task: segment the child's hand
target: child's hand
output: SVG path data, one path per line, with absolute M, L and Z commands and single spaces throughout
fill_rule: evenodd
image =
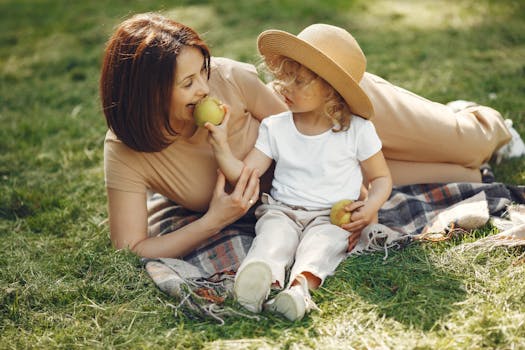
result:
M 352 213 L 351 218 L 351 222 L 340 227 L 352 233 L 351 234 L 348 239 L 348 246 L 347 250 L 348 252 L 352 251 L 357 244 L 361 235 L 361 231 L 372 222 L 377 222 L 378 220 L 377 211 L 373 210 L 371 207 L 366 205 L 366 202 L 360 201 L 355 201 L 344 208 Z
M 209 131 L 208 140 L 215 152 L 219 152 L 226 147 L 228 147 L 228 143 L 227 139 L 228 135 L 228 124 L 230 116 L 230 111 L 229 106 L 223 104 L 221 106 L 225 112 L 223 120 L 220 125 L 215 125 L 209 122 L 204 123 L 204 127 Z
M 361 230 L 368 225 L 373 222 L 377 222 L 377 211 L 373 210 L 373 209 L 366 205 L 366 202 L 360 201 L 355 201 L 344 208 L 352 213 L 350 223 L 340 226 L 344 229 L 348 231 L 353 232 L 353 235 L 360 234 Z

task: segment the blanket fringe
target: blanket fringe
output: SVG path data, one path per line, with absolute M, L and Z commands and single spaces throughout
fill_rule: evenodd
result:
M 391 228 L 381 224 L 370 224 L 362 230 L 359 242 L 349 254 L 362 254 L 367 252 L 384 251 L 383 261 L 388 258 L 389 249 L 400 249 L 411 241 L 411 236 L 407 234 L 392 230 Z
M 451 239 L 460 237 L 465 234 L 470 232 L 460 227 L 456 227 L 456 223 L 449 223 L 451 224 L 442 231 L 444 232 L 428 232 L 422 233 L 418 235 L 413 236 L 413 240 L 416 241 L 439 242 L 446 241 Z
M 166 304 L 173 309 L 175 317 L 182 315 L 191 319 L 204 320 L 208 317 L 218 322 L 221 326 L 225 324 L 224 317 L 235 316 L 239 316 L 259 321 L 260 317 L 256 315 L 250 315 L 234 309 L 228 306 L 221 306 L 227 298 L 222 296 L 229 294 L 229 289 L 224 283 L 226 279 L 224 277 L 220 280 L 216 281 L 211 281 L 208 279 L 196 279 L 186 278 L 180 286 L 180 301 L 178 305 Z
M 486 237 L 474 242 L 464 244 L 463 246 L 465 250 L 480 247 L 491 249 L 501 246 L 511 247 L 520 246 L 525 246 L 525 224 L 521 224 L 498 234 Z

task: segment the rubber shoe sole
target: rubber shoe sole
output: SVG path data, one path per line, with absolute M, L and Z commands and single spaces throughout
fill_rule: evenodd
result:
M 234 292 L 236 300 L 240 304 L 246 309 L 254 313 L 258 313 L 262 311 L 262 306 L 269 294 L 272 280 L 272 273 L 270 267 L 263 262 L 253 262 L 246 265 L 236 276 L 234 287 Z

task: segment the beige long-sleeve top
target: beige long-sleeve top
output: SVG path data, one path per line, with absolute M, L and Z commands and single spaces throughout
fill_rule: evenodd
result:
M 211 147 L 207 141 L 208 130 L 199 127 L 195 134 L 189 139 L 178 137 L 171 145 L 159 152 L 146 153 L 135 151 L 123 144 L 110 129 L 107 133 L 104 146 L 104 164 L 106 187 L 129 192 L 143 193 L 149 190 L 163 194 L 177 203 L 189 209 L 197 211 L 205 211 L 211 199 L 217 176 L 217 165 Z M 209 79 L 210 95 L 217 97 L 230 107 L 229 136 L 228 140 L 235 156 L 242 159 L 254 145 L 259 127 L 259 120 L 267 116 L 268 112 L 285 111 L 286 107 L 271 90 L 260 81 L 255 68 L 251 65 L 224 58 L 212 58 L 210 81 Z

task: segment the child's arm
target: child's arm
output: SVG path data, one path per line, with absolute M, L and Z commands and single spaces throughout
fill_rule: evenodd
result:
M 272 160 L 262 152 L 255 148 L 250 151 L 243 161 L 236 158 L 233 154 L 227 139 L 228 123 L 230 115 L 228 107 L 224 106 L 226 112 L 223 121 L 220 125 L 216 126 L 210 123 L 206 123 L 204 126 L 209 132 L 209 142 L 213 149 L 217 161 L 221 170 L 224 174 L 229 183 L 235 185 L 240 176 L 242 170 L 245 166 L 251 169 L 257 169 L 259 176 L 263 174 L 270 167 Z
M 356 202 L 352 207 L 352 221 L 348 224 L 341 226 L 346 230 L 354 232 L 359 232 L 365 227 L 376 220 L 378 211 L 388 198 L 392 189 L 392 182 L 390 173 L 381 150 L 375 154 L 361 163 L 361 167 L 364 175 L 369 181 L 369 187 L 368 196 L 364 202 Z

